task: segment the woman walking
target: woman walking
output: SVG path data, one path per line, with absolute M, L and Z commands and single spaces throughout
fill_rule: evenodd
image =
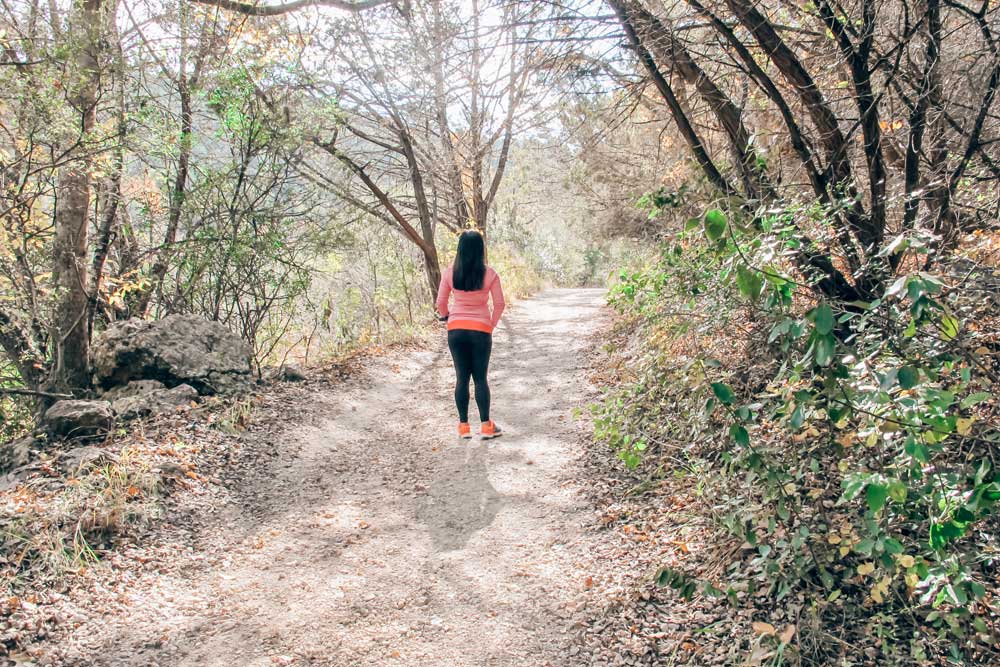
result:
M 490 417 L 490 392 L 487 375 L 492 345 L 492 332 L 504 311 L 505 301 L 498 274 L 484 262 L 486 258 L 484 239 L 478 231 L 465 231 L 459 237 L 457 254 L 452 266 L 445 270 L 439 287 L 436 306 L 442 319 L 447 319 L 448 342 L 456 373 L 455 400 L 460 420 L 458 431 L 460 438 L 471 438 L 471 430 L 468 417 L 470 377 L 475 384 L 475 398 L 481 422 L 481 435 L 484 440 L 498 437 L 502 431 Z M 488 303 L 492 299 L 492 311 Z

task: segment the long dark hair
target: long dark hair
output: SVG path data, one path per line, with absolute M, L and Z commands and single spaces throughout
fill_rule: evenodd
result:
M 485 247 L 483 236 L 477 231 L 469 230 L 462 233 L 459 238 L 457 253 L 453 265 L 452 283 L 455 289 L 463 291 L 473 291 L 482 289 L 486 270 L 485 257 Z

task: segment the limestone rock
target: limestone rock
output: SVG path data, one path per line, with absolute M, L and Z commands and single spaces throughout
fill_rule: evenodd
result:
M 54 437 L 103 439 L 113 427 L 114 415 L 109 402 L 101 400 L 60 400 L 55 403 L 44 413 L 40 425 L 41 429 Z
M 175 314 L 156 321 L 133 319 L 114 324 L 97 338 L 92 349 L 95 385 L 105 390 L 139 380 L 155 380 L 168 387 L 188 384 L 203 395 L 238 391 L 247 386 L 251 379 L 251 353 L 245 342 L 218 322 L 213 322 L 196 315 Z
M 188 384 L 182 384 L 169 389 L 162 387 L 143 392 L 138 392 L 120 396 L 112 401 L 112 409 L 119 418 L 125 420 L 174 412 L 179 408 L 187 406 L 198 399 L 198 392 Z M 129 387 L 138 383 L 130 382 Z
M 149 393 L 166 388 L 164 384 L 156 380 L 133 380 L 124 385 L 113 387 L 101 394 L 101 399 L 109 401 L 113 404 L 120 399 L 126 398 Z

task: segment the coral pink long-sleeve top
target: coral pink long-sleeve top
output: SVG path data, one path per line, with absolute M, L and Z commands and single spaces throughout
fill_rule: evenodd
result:
M 443 317 L 448 316 L 448 329 L 467 329 L 491 333 L 499 321 L 505 308 L 505 300 L 498 274 L 491 267 L 487 266 L 482 289 L 471 291 L 458 290 L 453 287 L 453 267 L 447 267 L 442 276 L 436 302 L 438 313 Z M 488 304 L 492 299 L 492 311 Z M 449 309 L 449 297 L 452 301 Z

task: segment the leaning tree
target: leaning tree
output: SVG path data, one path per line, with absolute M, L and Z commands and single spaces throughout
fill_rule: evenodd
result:
M 948 255 L 962 236 L 997 220 L 997 181 L 1000 176 L 996 90 L 1000 79 L 1000 11 L 988 2 L 969 4 L 954 0 L 832 2 L 821 0 L 799 7 L 737 0 L 687 0 L 667 3 L 632 0 L 607 0 L 624 32 L 626 42 L 668 110 L 690 155 L 718 199 L 751 214 L 778 208 L 792 211 L 796 265 L 820 294 L 845 302 L 876 299 L 901 265 L 929 264 Z

